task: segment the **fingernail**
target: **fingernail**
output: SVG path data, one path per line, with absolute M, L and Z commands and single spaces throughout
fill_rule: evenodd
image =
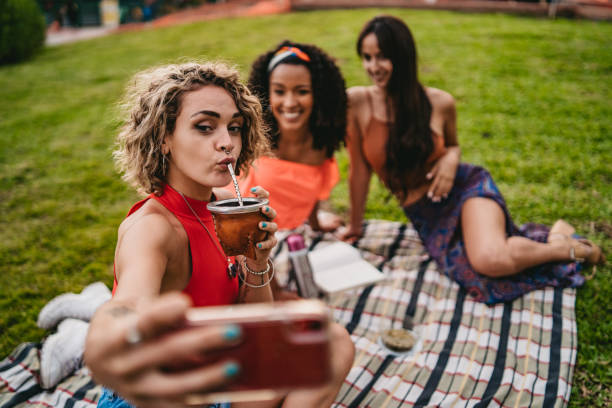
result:
M 267 212 L 271 211 L 270 210 L 270 208 L 266 206 L 265 208 L 264 206 L 264 211 Z
M 257 247 L 261 249 L 262 248 L 262 244 L 260 243 L 256 245 L 259 246 Z
M 224 373 L 226 377 L 235 377 L 240 371 L 240 367 L 237 363 L 233 362 L 230 362 L 225 365 L 224 369 Z
M 250 190 L 251 192 L 255 192 L 256 191 L 256 187 L 252 187 Z
M 432 198 L 433 194 L 432 192 L 428 192 L 427 196 L 429 197 L 427 198 Z
M 267 227 L 267 223 L 266 222 L 262 222 L 262 228 L 266 228 Z
M 224 339 L 230 341 L 238 339 L 241 335 L 242 334 L 242 330 L 240 326 L 233 324 L 225 326 L 225 330 L 224 335 L 223 334 Z

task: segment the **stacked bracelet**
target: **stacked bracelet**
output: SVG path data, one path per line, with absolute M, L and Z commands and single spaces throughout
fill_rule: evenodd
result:
M 261 288 L 266 286 L 270 284 L 274 276 L 274 270 L 272 262 L 268 258 L 268 264 L 265 270 L 261 272 L 257 272 L 253 271 L 247 266 L 246 261 L 243 261 L 242 264 L 243 268 L 245 268 L 247 272 L 256 275 L 262 276 L 270 271 L 272 267 L 272 271 L 270 275 L 268 280 L 259 285 L 255 284 L 249 283 L 246 278 L 244 278 L 240 272 L 238 275 L 240 280 L 247 286 L 253 288 Z
M 272 261 L 268 258 L 267 262 L 267 266 L 265 270 L 258 272 L 251 270 L 248 266 L 246 260 L 243 260 L 242 264 L 246 271 L 254 275 L 260 275 L 258 276 L 264 275 L 269 272 L 272 264 Z

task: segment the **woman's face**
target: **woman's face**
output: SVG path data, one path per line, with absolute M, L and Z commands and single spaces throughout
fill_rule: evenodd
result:
M 182 95 L 174 132 L 166 138 L 162 147 L 165 154 L 169 154 L 168 182 L 175 188 L 195 198 L 208 199 L 208 197 L 201 198 L 213 187 L 226 186 L 232 180 L 227 166 L 229 162 L 234 166 L 240 154 L 242 143 L 241 136 L 244 124 L 244 119 L 238 110 L 232 96 L 224 89 L 214 85 L 206 85 L 196 90 L 187 92 Z
M 280 131 L 289 131 L 308 130 L 310 116 L 312 112 L 314 102 L 310 71 L 304 65 L 280 64 L 271 72 L 269 83 L 270 105 Z
M 361 53 L 363 66 L 366 71 L 376 86 L 382 89 L 385 89 L 390 80 L 393 69 L 393 65 L 390 59 L 385 57 L 379 47 L 378 40 L 374 33 L 370 33 L 363 38 L 361 48 Z

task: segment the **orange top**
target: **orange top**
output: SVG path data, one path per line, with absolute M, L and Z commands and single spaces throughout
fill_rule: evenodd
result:
M 361 147 L 366 160 L 380 179 L 386 182 L 386 175 L 384 170 L 384 166 L 386 161 L 386 146 L 389 136 L 389 128 L 388 123 L 375 118 L 373 115 L 373 104 L 370 93 L 366 91 L 367 98 L 372 116 L 367 126 L 365 134 L 362 139 L 361 143 Z M 443 136 L 431 130 L 434 148 L 426 163 L 431 165 L 442 156 L 446 153 L 447 150 Z
M 375 172 L 384 180 L 384 167 L 386 160 L 386 146 L 389 135 L 389 128 L 387 123 L 373 117 L 367 127 L 365 135 L 362 140 L 362 150 L 366 160 Z M 440 135 L 432 130 L 431 133 L 434 145 L 434 149 L 427 160 L 427 164 L 432 164 L 438 159 L 446 153 L 447 149 L 445 145 L 444 138 Z
M 327 159 L 319 166 L 305 164 L 269 157 L 260 157 L 252 165 L 247 176 L 239 178 L 239 185 L 241 193 L 246 196 L 250 193 L 250 187 L 261 186 L 270 193 L 270 206 L 276 210 L 277 216 L 274 220 L 280 229 L 294 229 L 306 221 L 313 210 L 317 202 L 329 198 L 330 192 L 339 180 L 339 172 L 337 163 L 334 158 Z M 226 188 L 233 192 L 233 185 L 229 184 Z

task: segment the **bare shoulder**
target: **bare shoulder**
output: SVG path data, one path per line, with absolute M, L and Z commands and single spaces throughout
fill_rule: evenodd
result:
M 367 97 L 367 86 L 355 86 L 347 89 L 347 96 L 349 103 L 350 107 L 357 107 L 365 101 Z
M 188 238 L 180 222 L 175 216 L 156 200 L 150 199 L 140 208 L 124 220 L 119 228 L 118 240 L 115 252 L 115 275 L 118 282 L 117 296 L 134 297 L 142 297 L 155 296 L 169 288 L 180 288 L 189 272 L 186 253 L 188 249 Z
M 453 96 L 449 93 L 443 90 L 436 88 L 430 87 L 426 87 L 426 92 L 435 110 L 436 109 L 445 112 L 451 111 L 455 109 L 455 100 Z
M 166 246 L 176 240 L 177 236 L 182 236 L 181 232 L 184 231 L 179 221 L 162 205 L 151 198 L 142 207 L 123 221 L 120 226 L 118 232 L 119 243 L 127 238 L 131 241 L 135 240 L 148 243 L 155 246 Z
M 363 126 L 367 121 L 371 113 L 369 112 L 370 108 L 367 99 L 368 86 L 356 86 L 348 89 L 347 91 L 349 124 L 359 123 Z

